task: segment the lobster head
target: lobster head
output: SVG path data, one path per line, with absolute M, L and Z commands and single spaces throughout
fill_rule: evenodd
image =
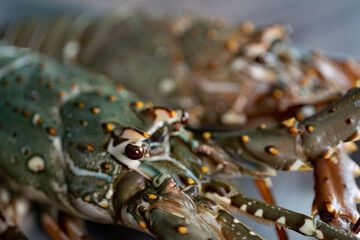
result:
M 171 177 L 162 175 L 155 178 L 151 182 L 135 172 L 129 172 L 117 182 L 113 202 L 117 217 L 122 224 L 154 235 L 160 239 L 169 239 L 169 236 L 174 236 L 173 239 L 218 239 L 217 234 L 213 229 L 201 216 L 198 211 L 199 209 L 189 195 L 182 191 Z

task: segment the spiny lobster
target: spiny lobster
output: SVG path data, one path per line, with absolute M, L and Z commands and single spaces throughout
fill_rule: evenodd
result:
M 265 121 L 279 121 L 295 116 L 301 120 L 315 112 L 310 106 L 316 104 L 320 105 L 336 99 L 346 90 L 350 88 L 360 76 L 357 62 L 350 59 L 346 61 L 325 58 L 318 50 L 311 54 L 305 54 L 288 44 L 288 34 L 291 30 L 286 26 L 277 25 L 256 29 L 252 23 L 247 22 L 240 26 L 229 25 L 224 19 L 168 14 L 153 12 L 135 11 L 125 8 L 121 8 L 106 17 L 102 15 L 89 13 L 78 16 L 43 17 L 31 19 L 25 22 L 13 21 L 2 32 L 0 36 L 10 44 L 27 47 L 66 62 L 73 62 L 107 75 L 143 97 L 143 100 L 151 101 L 157 104 L 186 109 L 191 115 L 190 124 L 195 127 L 227 125 L 244 126 L 247 122 L 252 126 L 256 126 Z
M 330 168 L 330 173 L 319 172 L 321 180 L 331 177 L 338 178 L 346 184 L 345 190 L 336 187 L 335 200 L 348 196 L 349 202 L 335 206 L 332 199 L 320 199 L 324 196 L 329 197 L 334 192 L 316 197 L 320 202 L 322 217 L 340 227 L 347 226 L 349 221 L 356 221 L 358 216 L 353 204 L 357 188 L 352 176 L 345 176 L 337 171 L 342 168 L 346 175 L 349 166 L 357 167 L 343 150 L 342 141 L 352 141 L 357 139 L 358 116 L 356 110 L 359 105 L 356 100 L 359 90 L 352 90 L 340 101 L 331 105 L 320 113 L 301 122 L 291 119 L 275 127 L 223 133 L 205 134 L 205 140 L 195 139 L 183 126 L 189 119 L 185 111 L 174 111 L 165 108 L 146 106 L 129 92 L 111 83 L 103 76 L 97 77 L 70 66 L 62 65 L 32 53 L 5 46 L 0 49 L 2 86 L 1 90 L 2 112 L 1 116 L 3 145 L 1 155 L 2 169 L 6 169 L 6 175 L 27 187 L 14 190 L 23 192 L 31 188 L 29 198 L 38 198 L 49 201 L 59 208 L 82 218 L 111 223 L 116 222 L 153 234 L 160 239 L 260 239 L 262 238 L 235 219 L 228 210 L 237 209 L 254 217 L 271 221 L 306 235 L 312 235 L 320 239 L 357 239 L 352 235 L 336 229 L 319 220 L 240 195 L 232 186 L 214 178 L 217 174 L 248 175 L 264 177 L 274 175 L 273 169 L 294 170 L 309 169 L 309 160 L 319 170 Z M 197 64 L 193 73 L 202 77 L 204 64 Z M 343 131 L 334 135 L 332 124 L 338 123 Z M 277 88 L 271 90 L 275 99 L 284 92 Z M 225 45 L 230 51 L 236 41 Z M 16 177 L 21 167 L 23 179 Z M 172 68 L 162 68 L 154 72 L 168 71 Z M 19 143 L 26 143 L 20 147 L 20 156 L 13 154 L 19 151 Z M 325 183 L 319 183 L 320 189 L 327 191 L 328 187 L 321 187 Z M 103 25 L 98 31 L 110 31 Z M 334 82 L 332 90 L 341 90 Z M 36 136 L 36 140 L 29 142 L 32 136 Z M 25 41 L 25 38 L 17 36 L 18 40 Z M 255 56 L 254 61 L 264 61 Z M 20 96 L 20 100 L 15 100 L 13 96 Z M 81 36 L 90 31 L 79 32 Z M 254 34 L 256 40 L 261 34 Z M 123 52 L 123 44 L 118 44 Z M 212 104 L 203 104 L 206 108 Z M 320 76 L 326 80 L 333 79 Z M 180 43 L 188 42 L 183 39 Z

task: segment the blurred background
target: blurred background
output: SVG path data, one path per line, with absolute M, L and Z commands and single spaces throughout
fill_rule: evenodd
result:
M 116 7 L 124 5 L 145 7 L 167 11 L 180 11 L 196 13 L 202 15 L 214 15 L 221 16 L 231 22 L 238 23 L 250 20 L 259 26 L 281 23 L 290 25 L 294 31 L 291 37 L 294 45 L 307 49 L 323 49 L 326 53 L 346 57 L 360 58 L 360 34 L 359 30 L 360 24 L 360 17 L 359 13 L 360 1 L 337 1 L 321 0 L 315 1 L 305 0 L 301 1 L 291 0 L 269 0 L 265 1 L 257 0 L 184 0 L 180 1 L 162 0 L 72 0 L 0 0 L 0 24 L 12 19 L 43 14 L 78 13 L 89 11 L 107 12 Z M 275 197 L 279 205 L 301 213 L 310 214 L 313 197 L 313 177 L 311 172 L 279 172 L 277 177 L 273 178 Z M 149 240 L 153 238 L 130 229 L 91 223 L 87 223 L 90 235 L 97 239 L 130 239 Z M 38 214 L 32 214 L 26 224 L 26 231 L 30 238 L 36 240 L 48 239 L 40 226 Z M 248 226 L 268 239 L 276 239 L 275 232 L 272 227 L 263 226 L 245 218 L 241 217 Z M 244 178 L 237 180 L 239 188 L 249 197 L 260 198 L 256 188 L 251 180 Z M 290 239 L 305 239 L 305 237 L 289 231 Z

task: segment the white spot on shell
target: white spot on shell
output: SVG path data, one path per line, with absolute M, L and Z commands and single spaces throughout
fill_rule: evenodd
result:
M 205 197 L 209 198 L 218 202 L 224 203 L 228 205 L 232 204 L 231 203 L 231 200 L 228 198 L 220 196 L 216 193 L 211 193 L 207 192 L 205 195 Z
M 33 115 L 32 122 L 33 125 L 37 125 L 37 124 L 39 120 L 40 118 L 41 120 L 40 114 L 37 113 Z
M 304 120 L 304 119 L 309 117 L 315 114 L 316 112 L 316 111 L 315 107 L 311 106 L 304 106 L 303 108 L 302 106 L 297 114 L 297 118 L 302 119 L 300 120 Z
M 261 217 L 263 217 L 263 210 L 262 209 L 258 209 L 255 213 L 254 216 Z
M 45 166 L 44 159 L 39 156 L 35 156 L 28 160 L 28 161 L 27 165 L 30 170 L 34 172 L 38 172 L 44 170 Z
M 66 44 L 63 51 L 63 58 L 68 61 L 72 61 L 75 60 L 76 56 L 77 56 L 79 51 L 80 51 L 80 45 L 78 41 L 76 40 L 71 40 L 66 43 Z
M 243 204 L 240 209 L 240 210 L 245 211 L 246 211 L 247 207 L 247 205 L 245 204 Z
M 240 223 L 240 221 L 236 219 L 234 219 L 234 223 Z
M 286 218 L 283 216 L 280 217 L 280 218 L 276 220 L 276 222 L 281 224 L 285 225 Z
M 107 192 L 106 195 L 106 199 L 110 199 L 113 195 L 113 190 L 111 186 L 110 188 Z
M 248 64 L 241 58 L 235 58 L 231 64 L 231 66 L 230 67 L 232 71 L 237 72 L 241 71 L 242 70 L 247 67 Z
M 324 239 L 324 236 L 321 230 L 317 230 L 315 231 L 316 235 L 315 235 L 317 239 Z
M 229 111 L 221 115 L 221 122 L 225 124 L 244 124 L 247 120 L 246 116 L 243 114 L 237 113 L 233 111 Z
M 250 231 L 250 235 L 257 235 L 252 231 Z
M 168 95 L 172 93 L 176 90 L 177 86 L 177 85 L 174 79 L 172 78 L 164 78 L 160 80 L 158 84 L 159 92 L 164 95 Z
M 292 171 L 297 171 L 301 166 L 305 165 L 304 162 L 299 159 L 298 159 L 290 166 L 289 170 Z
M 315 229 L 313 221 L 310 219 L 306 219 L 303 226 L 299 228 L 299 231 L 305 234 L 306 235 L 311 236 L 315 231 Z

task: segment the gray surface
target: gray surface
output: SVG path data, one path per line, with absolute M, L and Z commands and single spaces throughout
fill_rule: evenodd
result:
M 111 0 L 98 1 L 94 0 L 83 1 L 65 0 L 37 0 L 33 1 L 23 0 L 0 0 L 0 23 L 14 17 L 21 17 L 46 12 L 50 14 L 62 12 L 81 12 L 85 10 L 105 10 L 121 4 L 136 6 L 149 6 L 156 9 L 190 11 L 202 14 L 217 14 L 233 22 L 240 22 L 250 20 L 259 25 L 267 25 L 277 23 L 289 23 L 295 31 L 292 36 L 294 44 L 309 48 L 320 48 L 325 50 L 359 58 L 360 54 L 360 47 L 358 47 L 360 40 L 359 28 L 360 24 L 360 1 L 313 1 L 307 0 L 299 1 L 293 0 L 289 1 L 271 0 L 264 1 L 256 0 L 241 1 L 237 0 L 216 1 L 212 0 L 184 0 L 180 1 L 162 0 L 125 0 L 121 1 Z M 278 177 L 273 178 L 276 199 L 279 205 L 300 212 L 309 214 L 313 198 L 313 181 L 311 172 L 298 172 L 294 173 L 280 172 Z M 89 232 L 97 239 L 152 239 L 152 238 L 132 230 L 116 227 L 105 226 L 98 224 L 89 223 Z M 47 239 L 40 228 L 37 215 L 32 215 L 26 226 L 26 230 L 30 237 L 35 240 Z M 276 239 L 273 229 L 258 224 L 247 219 L 243 219 L 248 225 L 268 239 Z M 252 181 L 248 179 L 239 179 L 239 188 L 248 196 L 260 198 Z M 308 239 L 295 233 L 289 232 L 291 239 Z

